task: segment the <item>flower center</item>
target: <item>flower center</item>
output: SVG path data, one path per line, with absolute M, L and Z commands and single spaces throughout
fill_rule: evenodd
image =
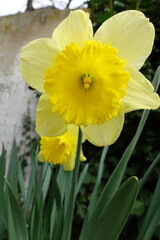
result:
M 83 83 L 85 89 L 89 89 L 90 86 L 93 80 L 93 77 L 88 73 L 89 74 L 84 74 L 82 75 Z
M 46 92 L 50 94 L 50 99 L 53 105 L 52 110 L 60 113 L 68 124 L 82 125 L 87 126 L 87 124 L 101 124 L 118 115 L 119 110 L 121 106 L 121 99 L 125 96 L 126 90 L 125 91 L 130 76 L 128 72 L 124 71 L 125 60 L 120 59 L 117 55 L 118 51 L 109 44 L 104 45 L 98 41 L 86 41 L 81 49 L 76 43 L 72 43 L 66 46 L 65 50 L 60 51 L 56 56 L 54 62 L 53 67 L 49 69 L 45 72 L 45 77 L 46 81 L 44 85 Z

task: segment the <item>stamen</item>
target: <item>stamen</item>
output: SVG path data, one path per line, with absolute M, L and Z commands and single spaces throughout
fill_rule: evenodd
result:
M 89 89 L 90 86 L 93 80 L 93 77 L 89 74 L 83 74 L 82 79 L 83 77 L 83 85 L 85 89 Z

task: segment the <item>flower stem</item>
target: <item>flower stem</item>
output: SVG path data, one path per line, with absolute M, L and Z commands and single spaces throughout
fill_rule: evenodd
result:
M 76 188 L 77 184 L 79 171 L 80 161 L 80 156 L 82 145 L 82 132 L 80 128 L 79 127 L 78 137 L 77 148 L 76 155 L 75 164 L 75 168 L 73 177 L 74 183 L 74 193 L 76 192 Z
M 72 224 L 74 213 L 75 202 L 76 196 L 76 191 L 78 179 L 79 171 L 80 161 L 80 156 L 82 144 L 82 133 L 80 127 L 79 129 L 78 138 L 77 147 L 75 163 L 75 167 L 74 171 L 69 173 L 70 174 L 72 174 L 73 172 L 72 179 L 72 184 L 67 205 L 66 219 L 64 219 L 68 221 L 65 221 L 65 227 L 64 225 L 62 240 L 71 240 Z

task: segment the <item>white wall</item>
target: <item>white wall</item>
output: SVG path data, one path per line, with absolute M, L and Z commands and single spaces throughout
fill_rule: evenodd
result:
M 68 15 L 68 10 L 61 11 L 49 8 L 38 10 L 10 16 L 0 17 L 0 154 L 1 152 L 2 141 L 4 144 L 6 149 L 10 151 L 11 144 L 14 134 L 14 128 L 15 130 L 15 135 L 17 140 L 20 141 L 22 133 L 22 119 L 24 115 L 27 111 L 29 109 L 31 116 L 34 122 L 36 104 L 37 100 L 33 91 L 29 90 L 27 84 L 23 80 L 20 74 L 19 69 L 19 60 L 21 49 L 25 44 L 37 38 L 44 37 L 51 37 L 52 32 L 55 27 L 63 19 Z

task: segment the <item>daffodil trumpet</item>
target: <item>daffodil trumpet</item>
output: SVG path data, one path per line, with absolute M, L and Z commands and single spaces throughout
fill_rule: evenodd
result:
M 43 162 L 47 162 L 46 161 L 55 165 L 57 164 L 62 165 L 65 171 L 72 171 L 75 167 L 76 162 L 83 161 L 87 160 L 86 159 L 83 154 L 82 149 L 82 143 L 85 139 L 80 134 L 77 127 L 73 125 L 69 125 L 68 129 L 65 133 L 60 135 L 61 136 L 49 137 L 41 137 L 40 144 L 40 150 L 38 156 L 39 161 Z

